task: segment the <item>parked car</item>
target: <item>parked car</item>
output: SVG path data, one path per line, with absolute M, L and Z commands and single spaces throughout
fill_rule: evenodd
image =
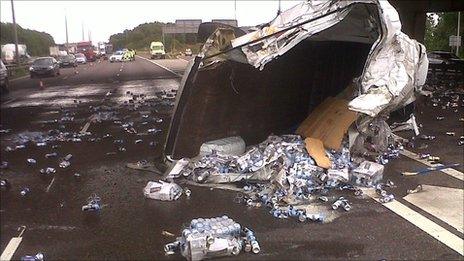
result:
M 60 67 L 76 67 L 78 65 L 75 56 L 71 54 L 63 56 L 60 56 L 58 60 L 59 62 Z
M 4 93 L 8 92 L 9 83 L 9 79 L 8 70 L 4 63 L 0 59 L 0 80 L 1 92 Z
M 54 57 L 40 57 L 35 60 L 32 64 L 29 69 L 30 73 L 30 77 L 33 78 L 39 76 L 51 75 L 52 76 L 60 75 L 60 68 L 59 64 Z
M 88 63 L 87 62 L 86 56 L 85 55 L 81 53 L 76 53 L 78 54 L 75 54 L 76 61 L 79 65 L 79 63 L 84 64 Z
M 116 62 L 122 62 L 124 57 L 124 51 L 118 50 L 120 51 L 117 51 L 111 55 L 109 59 L 111 63 Z
M 443 64 L 450 65 L 457 64 L 464 65 L 464 60 L 460 58 L 453 53 L 444 51 L 433 51 L 426 54 L 430 64 Z
M 189 48 L 185 50 L 185 55 L 188 56 L 192 56 L 192 53 L 191 48 L 190 50 Z

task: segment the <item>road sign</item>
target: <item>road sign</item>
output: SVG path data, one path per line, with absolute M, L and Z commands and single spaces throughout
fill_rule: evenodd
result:
M 449 45 L 450 47 L 454 47 L 461 46 L 461 36 L 458 36 L 453 35 L 449 36 Z

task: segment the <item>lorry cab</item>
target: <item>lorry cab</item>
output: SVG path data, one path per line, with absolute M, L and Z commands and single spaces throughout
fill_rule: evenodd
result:
M 165 51 L 164 46 L 162 42 L 151 42 L 150 47 L 150 51 L 151 59 L 156 59 L 154 58 L 163 59 L 165 58 Z

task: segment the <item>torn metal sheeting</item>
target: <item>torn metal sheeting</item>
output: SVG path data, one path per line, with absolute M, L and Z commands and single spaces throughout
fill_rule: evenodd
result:
M 171 122 L 164 154 L 177 159 L 184 157 L 193 157 L 197 155 L 201 145 L 205 142 L 233 136 L 241 136 L 247 144 L 257 144 L 273 133 L 288 133 L 302 122 L 325 98 L 341 94 L 348 102 L 349 110 L 360 113 L 358 120 L 370 121 L 377 116 L 386 117 L 392 111 L 412 102 L 421 90 L 426 78 L 428 64 L 425 47 L 401 32 L 401 25 L 397 11 L 387 1 L 369 0 L 348 1 L 305 1 L 282 13 L 270 22 L 247 34 L 237 37 L 232 28 L 219 28 L 210 36 L 199 55 L 191 62 L 184 76 L 176 99 L 175 112 Z M 335 149 L 339 148 L 340 135 L 333 134 L 334 143 L 321 139 L 325 145 Z M 341 129 L 345 133 L 350 124 L 348 120 Z M 333 127 L 330 131 L 339 130 Z M 349 91 L 343 91 L 349 86 Z

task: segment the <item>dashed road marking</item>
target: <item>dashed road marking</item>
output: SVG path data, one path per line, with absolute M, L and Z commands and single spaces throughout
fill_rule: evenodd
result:
M 19 98 L 13 98 L 3 103 L 2 105 L 6 105 L 13 102 L 17 100 Z
M 23 79 L 30 77 L 29 75 L 25 75 L 23 76 L 9 80 L 11 82 L 12 82 Z
M 142 59 L 152 63 L 172 73 L 173 74 L 174 74 L 179 77 L 182 78 L 183 76 L 177 73 L 170 69 L 165 66 L 158 63 L 153 60 L 148 59 L 144 57 L 138 55 L 136 56 Z
M 381 203 L 377 197 L 375 196 L 375 192 L 371 189 L 364 190 L 365 194 L 381 204 L 396 214 L 405 219 L 409 222 L 447 246 L 458 253 L 464 256 L 464 241 L 459 237 L 425 217 L 413 210 L 407 206 L 395 200 L 391 202 L 385 203 Z
M 45 191 L 48 193 L 55 180 L 55 175 L 47 187 Z
M 430 162 L 424 159 L 420 159 L 418 155 L 413 152 L 412 152 L 405 149 L 400 152 L 400 153 L 405 156 L 409 158 L 417 161 L 430 167 L 443 166 L 442 164 L 433 164 Z M 464 173 L 463 173 L 452 168 L 441 169 L 440 171 L 448 175 L 458 179 L 462 181 L 464 181 Z

